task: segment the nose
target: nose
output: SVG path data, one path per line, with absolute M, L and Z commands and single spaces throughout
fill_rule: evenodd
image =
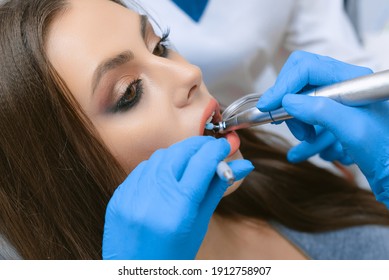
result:
M 171 81 L 165 85 L 169 87 L 169 91 L 172 95 L 173 99 L 173 103 L 176 107 L 181 108 L 186 106 L 190 104 L 196 94 L 198 94 L 202 81 L 202 73 L 199 67 L 188 62 L 177 54 L 174 54 L 176 57 L 169 59 L 165 59 L 163 62 L 163 69 L 159 69 L 163 72 L 165 77 L 165 81 Z

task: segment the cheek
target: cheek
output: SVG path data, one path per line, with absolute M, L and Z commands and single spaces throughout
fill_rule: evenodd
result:
M 143 137 L 137 138 L 129 137 L 125 139 L 112 150 L 114 156 L 119 162 L 124 169 L 129 173 L 141 162 L 148 159 L 155 150 L 159 148 L 156 143 L 149 141 L 142 141 Z
M 173 106 L 168 94 L 159 92 L 158 94 L 146 96 L 144 100 L 138 105 L 134 111 L 109 117 L 105 116 L 92 119 L 104 142 L 113 155 L 127 172 L 130 172 L 141 162 L 148 159 L 155 151 L 161 148 L 166 148 L 189 137 L 194 136 L 199 134 L 200 121 L 203 111 L 204 106 L 188 106 L 184 108 L 178 108 Z
M 151 130 L 146 130 L 138 131 L 132 130 L 129 132 L 124 132 L 114 139 L 111 138 L 108 142 L 108 146 L 114 157 L 118 160 L 121 165 L 127 172 L 131 172 L 137 165 L 143 161 L 148 159 L 157 149 L 169 147 L 172 141 L 163 135 L 158 135 L 160 134 L 155 132 L 153 134 Z
M 138 124 L 131 123 L 129 122 L 121 127 L 107 126 L 109 129 L 100 130 L 103 140 L 113 155 L 127 172 L 131 172 L 137 165 L 143 161 L 148 159 L 156 150 L 168 147 L 191 136 L 198 135 L 194 133 L 198 128 L 195 129 L 187 126 L 180 125 L 180 122 L 174 122 L 174 117 L 165 115 L 161 115 L 152 118 L 150 114 L 147 118 L 144 118 L 142 122 Z

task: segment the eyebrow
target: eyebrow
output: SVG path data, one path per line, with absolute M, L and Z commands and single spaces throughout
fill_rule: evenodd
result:
M 134 59 L 134 53 L 130 50 L 126 50 L 112 57 L 107 59 L 100 63 L 94 72 L 92 78 L 92 94 L 94 93 L 102 77 L 108 72 Z M 148 19 L 146 15 L 140 15 L 140 32 L 143 39 L 145 41 Z

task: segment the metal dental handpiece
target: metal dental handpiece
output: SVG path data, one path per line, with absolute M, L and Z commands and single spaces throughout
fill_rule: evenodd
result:
M 382 101 L 389 99 L 389 70 L 379 72 L 326 86 L 320 87 L 304 92 L 300 93 L 312 96 L 321 96 L 330 98 L 342 104 L 349 106 L 362 106 Z M 222 116 L 223 121 L 216 124 L 207 124 L 206 129 L 220 133 L 224 133 L 235 130 L 293 118 L 282 108 L 268 112 L 262 112 L 256 108 L 256 104 L 261 95 L 259 94 L 250 94 L 237 100 L 227 107 Z

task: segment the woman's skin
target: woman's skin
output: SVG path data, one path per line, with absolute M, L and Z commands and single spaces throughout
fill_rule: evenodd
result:
M 67 11 L 56 18 L 52 24 L 48 35 L 46 48 L 50 60 L 72 93 L 96 128 L 104 142 L 121 165 L 130 173 L 140 162 L 149 158 L 156 149 L 164 148 L 189 137 L 203 134 L 205 121 L 215 112 L 214 120 L 220 118 L 218 104 L 210 94 L 203 83 L 200 69 L 184 60 L 181 56 L 170 50 L 166 52 L 160 37 L 156 35 L 146 18 L 115 3 L 105 0 L 71 0 Z M 266 253 L 260 245 L 269 241 L 276 246 L 282 244 L 280 253 L 296 250 L 274 231 L 268 227 L 261 227 L 260 234 L 255 234 L 250 223 L 227 221 L 219 217 L 213 217 L 207 235 L 198 256 L 202 258 L 236 258 L 236 250 L 228 251 L 224 244 L 233 244 L 241 247 L 242 258 L 253 258 L 261 252 Z M 230 160 L 242 157 L 239 151 L 239 138 L 234 132 L 226 136 L 231 146 Z M 241 240 L 250 240 L 250 244 L 258 244 L 254 248 L 241 243 Z M 238 182 L 229 188 L 226 194 L 236 189 L 240 183 Z M 225 252 L 220 257 L 212 254 L 216 252 Z M 231 228 L 230 234 L 223 234 L 226 228 Z M 290 258 L 285 254 L 279 258 Z M 214 239 L 221 242 L 208 242 Z M 270 248 L 273 255 L 275 248 Z M 238 231 L 240 235 L 231 234 Z
M 212 111 L 216 110 L 216 104 L 204 85 L 201 72 L 199 68 L 187 62 L 175 52 L 171 51 L 164 57 L 163 46 L 159 45 L 160 37 L 156 36 L 148 21 L 142 28 L 141 16 L 119 5 L 105 0 L 86 0 L 84 1 L 70 1 L 71 5 L 68 11 L 56 20 L 52 26 L 47 45 L 48 55 L 51 61 L 95 126 L 106 144 L 125 169 L 131 171 L 142 161 L 148 158 L 157 149 L 167 147 L 174 143 L 192 136 L 202 134 L 204 129 L 203 118 L 207 106 L 214 106 Z M 95 74 L 101 64 L 118 55 L 123 55 L 110 65 L 110 70 L 104 70 L 102 75 Z M 122 96 L 124 100 L 122 109 L 115 108 Z M 127 89 L 134 81 L 128 96 L 123 96 Z M 126 101 L 133 102 L 134 106 L 128 107 Z M 144 39 L 141 33 L 144 28 Z M 208 111 L 206 118 L 212 113 Z M 238 144 L 232 148 L 237 149 Z

